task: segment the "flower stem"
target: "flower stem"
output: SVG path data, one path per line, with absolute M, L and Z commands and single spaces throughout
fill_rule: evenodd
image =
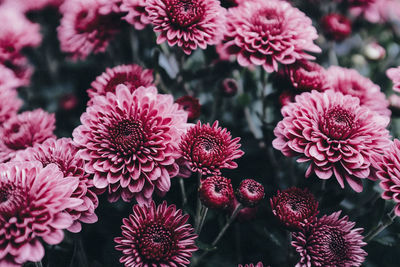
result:
M 42 262 L 40 261 L 36 262 L 34 262 L 35 266 L 36 267 L 43 267 Z
M 200 217 L 200 222 L 198 228 L 196 228 L 197 231 L 195 232 L 199 235 L 200 235 L 202 228 L 204 224 L 205 220 L 208 210 L 208 208 L 203 205 L 201 206 Z
M 376 236 L 386 228 L 393 223 L 396 216 L 393 207 L 393 210 L 385 216 L 384 220 L 381 222 L 368 233 L 364 239 L 364 241 L 368 243 L 369 242 Z
M 199 196 L 197 196 L 197 205 L 196 209 L 195 226 L 196 231 L 197 233 L 200 225 L 201 215 L 201 211 L 202 205 Z M 199 186 L 198 186 L 199 188 L 201 184 L 202 174 L 200 173 L 198 173 L 198 182 Z
M 187 202 L 187 198 L 184 182 L 183 178 L 179 178 L 179 182 L 181 190 L 182 196 L 182 206 L 185 206 Z
M 242 204 L 239 204 L 235 209 L 231 216 L 225 224 L 217 236 L 211 244 L 211 247 L 215 247 L 217 243 L 218 243 L 225 233 L 226 231 L 235 219 L 240 210 L 243 208 Z M 211 250 L 205 250 L 192 265 L 193 267 L 198 265 L 202 260 L 209 252 Z

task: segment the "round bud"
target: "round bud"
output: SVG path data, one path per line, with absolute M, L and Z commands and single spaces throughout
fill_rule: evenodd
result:
M 236 193 L 238 201 L 244 206 L 247 207 L 254 207 L 259 204 L 259 203 L 264 197 L 264 189 L 263 185 L 252 179 L 246 179 L 242 181 L 237 190 Z
M 351 28 L 351 23 L 349 19 L 348 19 L 344 16 L 336 13 L 332 13 L 325 16 L 321 19 L 321 26 L 327 38 L 332 40 L 339 41 L 343 40 L 348 37 L 351 33 L 352 29 Z
M 220 209 L 224 210 L 229 208 L 233 204 L 234 198 L 234 194 L 230 179 L 220 176 L 213 176 L 209 177 L 202 182 L 199 188 L 199 197 L 203 205 L 209 208 L 216 209 Z

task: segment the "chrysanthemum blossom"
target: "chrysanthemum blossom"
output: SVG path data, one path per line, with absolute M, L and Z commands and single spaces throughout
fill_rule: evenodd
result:
M 327 71 L 320 65 L 314 62 L 300 60 L 293 64 L 289 65 L 285 68 L 285 73 L 288 79 L 290 79 L 292 86 L 300 92 L 316 90 L 319 91 L 324 91 L 330 89 L 331 87 L 330 81 L 327 75 Z
M 120 84 L 124 84 L 132 92 L 141 86 L 148 87 L 153 85 L 153 71 L 149 69 L 144 69 L 138 65 L 134 64 L 129 65 L 119 65 L 115 67 L 111 68 L 106 68 L 106 71 L 96 78 L 91 84 L 91 88 L 86 91 L 91 99 L 98 95 L 106 95 L 107 92 L 115 93 L 116 87 Z
M 302 12 L 285 1 L 271 1 L 255 0 L 253 1 L 247 1 L 237 7 L 229 9 L 227 20 L 227 30 L 225 33 L 221 49 L 222 54 L 236 55 L 238 63 L 242 66 L 249 66 L 260 65 L 268 72 L 277 71 L 279 62 L 284 65 L 293 64 L 296 60 L 309 59 L 315 58 L 304 51 L 315 52 L 321 52 L 321 49 L 312 42 L 318 37 L 316 29 L 312 25 L 312 21 Z
M 233 169 L 238 166 L 234 160 L 239 158 L 245 153 L 239 149 L 241 145 L 239 144 L 240 138 L 238 137 L 232 139 L 230 132 L 225 128 L 218 127 L 218 121 L 215 121 L 211 127 L 209 123 L 202 125 L 200 120 L 195 126 L 191 127 L 183 137 L 181 142 L 179 145 L 183 157 L 188 161 L 193 172 L 198 172 L 204 175 L 218 175 L 222 172 L 220 170 L 224 168 Z
M 2 126 L 4 122 L 5 122 L 12 117 L 15 116 L 18 110 L 22 105 L 22 101 L 18 98 L 16 90 L 8 88 L 8 89 L 4 88 L 0 88 L 0 126 Z M 0 68 L 0 72 L 1 74 L 1 70 Z
M 115 94 L 109 93 L 104 96 L 97 96 L 93 99 L 93 103 L 81 117 L 82 125 L 76 128 L 73 133 L 74 141 L 81 148 L 80 157 L 86 160 L 85 170 L 93 175 L 93 182 L 95 187 L 104 190 L 108 189 L 109 201 L 116 201 L 119 197 L 128 202 L 135 197 L 139 203 L 146 203 L 151 200 L 153 192 L 164 193 L 170 190 L 170 178 L 176 176 L 179 170 L 176 160 L 181 157 L 178 146 L 182 135 L 187 128 L 187 113 L 179 108 L 178 104 L 174 104 L 172 95 L 158 95 L 156 87 L 140 87 L 133 92 L 125 85 L 118 85 Z
M 191 121 L 192 121 L 200 117 L 201 111 L 201 106 L 198 99 L 192 96 L 186 95 L 181 97 L 176 100 L 176 103 L 179 104 L 180 108 L 188 112 L 188 120 Z
M 400 169 L 400 163 L 398 159 L 398 156 L 400 152 L 400 141 L 396 138 L 388 150 L 382 155 L 375 157 L 375 161 L 374 163 L 377 170 L 376 175 L 380 181 L 380 187 L 383 189 L 382 198 L 386 200 L 392 200 L 396 203 L 395 210 L 395 214 L 400 217 L 400 175 L 399 177 Z
M 39 162 L 11 162 L 0 165 L 0 266 L 19 266 L 28 261 L 36 262 L 41 260 L 44 255 L 44 249 L 41 240 L 48 244 L 53 245 L 60 243 L 63 239 L 64 234 L 62 230 L 67 228 L 71 225 L 73 221 L 71 217 L 65 210 L 77 207 L 82 204 L 82 200 L 71 197 L 72 193 L 78 185 L 78 179 L 73 177 L 67 179 L 63 179 L 63 174 L 55 164 L 50 164 L 44 168 Z
M 390 143 L 389 133 L 386 127 L 389 122 L 389 118 L 378 115 L 366 107 L 359 104 L 359 98 L 329 90 L 324 92 L 313 91 L 296 96 L 296 102 L 288 104 L 282 108 L 283 120 L 279 122 L 274 131 L 276 137 L 272 145 L 286 156 L 298 156 L 298 162 L 311 162 L 305 176 L 308 177 L 314 172 L 320 179 L 329 179 L 333 174 L 343 189 L 345 179 L 356 192 L 362 192 L 362 179 L 371 178 L 372 162 L 371 156 L 376 153 L 382 154 Z
M 126 16 L 122 18 L 129 23 L 134 26 L 135 29 L 140 30 L 144 29 L 146 25 L 150 24 L 150 19 L 149 19 L 147 11 L 145 9 L 146 5 L 146 1 L 144 0 L 122 0 L 122 4 L 120 8 L 121 12 L 128 12 Z
M 100 13 L 101 8 L 108 2 L 105 0 L 65 0 L 65 2 L 59 7 L 63 17 L 58 28 L 58 36 L 61 46 L 61 50 L 67 53 L 74 59 L 85 59 L 89 54 L 94 53 L 105 52 L 109 42 L 119 30 L 119 14 L 113 12 L 108 14 Z
M 49 138 L 54 138 L 55 120 L 54 114 L 50 114 L 40 109 L 32 111 L 27 111 L 12 117 L 4 123 L 0 131 L 1 138 L 0 141 L 0 163 L 5 162 L 15 157 L 16 153 L 25 149 L 44 142 Z
M 360 99 L 360 104 L 367 107 L 372 110 L 383 116 L 390 117 L 391 113 L 388 108 L 389 102 L 379 86 L 375 84 L 369 79 L 363 76 L 354 69 L 349 69 L 337 66 L 331 66 L 327 71 L 332 87 L 336 91 L 341 92 L 346 95 L 350 95 L 356 97 Z
M 17 55 L 15 54 L 20 54 L 21 50 L 28 47 L 37 47 L 40 43 L 42 38 L 40 32 L 40 28 L 39 24 L 33 23 L 27 19 L 24 15 L 17 10 L 7 5 L 0 8 L 0 25 L 3 25 L 0 28 L 0 60 L 2 64 L 13 59 Z
M 340 14 L 336 13 L 332 13 L 325 15 L 321 20 L 321 26 L 327 38 L 333 40 L 337 41 L 341 41 L 348 37 L 351 33 L 352 29 L 350 20 L 346 17 Z
M 301 258 L 296 267 L 307 267 L 311 266 L 322 267 L 351 266 L 361 266 L 368 254 L 361 248 L 367 244 L 362 241 L 363 237 L 361 234 L 364 230 L 361 228 L 354 228 L 355 223 L 348 220 L 347 216 L 340 218 L 341 210 L 328 216 L 326 215 L 316 221 L 316 223 L 300 232 L 293 233 L 293 238 L 292 245 L 300 255 Z
M 263 185 L 252 179 L 244 179 L 240 184 L 236 191 L 236 195 L 239 202 L 243 204 L 246 207 L 253 207 L 257 206 L 264 197 L 264 189 Z
M 165 201 L 157 207 L 153 201 L 148 205 L 133 205 L 133 214 L 130 214 L 128 218 L 123 218 L 122 233 L 122 237 L 118 237 L 113 240 L 118 244 L 114 247 L 124 254 L 119 261 L 127 267 L 158 266 L 178 266 L 182 267 L 188 265 L 193 252 L 197 250 L 195 243 L 196 235 L 192 226 L 186 223 L 190 215 L 183 215 L 180 209 L 176 209 L 175 205 L 168 206 Z
M 25 12 L 41 10 L 47 7 L 57 7 L 61 4 L 63 0 L 37 0 L 33 1 L 19 0 L 3 0 L 1 4 L 6 5 L 18 10 L 19 11 L 25 13 Z
M 314 221 L 318 212 L 318 203 L 313 194 L 306 189 L 302 189 L 294 187 L 281 191 L 278 190 L 277 194 L 270 199 L 270 203 L 271 207 L 273 213 L 276 217 L 283 225 L 289 229 L 294 230 L 298 230 L 302 229 Z
M 57 140 L 52 138 L 47 140 L 43 143 L 27 149 L 25 151 L 18 153 L 14 160 L 15 161 L 40 161 L 44 167 L 52 163 L 56 164 L 62 173 L 64 178 L 69 179 L 79 179 L 79 184 L 73 192 L 72 197 L 82 200 L 82 204 L 71 209 L 66 210 L 71 216 L 73 220 L 73 224 L 67 229 L 70 231 L 75 233 L 81 231 L 81 223 L 93 223 L 97 222 L 97 216 L 94 212 L 98 205 L 98 200 L 97 196 L 93 191 L 93 183 L 88 174 L 84 170 L 84 160 L 79 157 L 77 149 L 69 138 L 62 138 Z
M 216 45 L 220 40 L 224 31 L 226 10 L 220 6 L 219 0 L 187 0 L 183 1 L 179 0 L 148 0 L 146 3 L 146 10 L 150 21 L 154 26 L 153 30 L 159 33 L 157 40 L 157 45 L 167 41 L 170 46 L 177 45 L 182 48 L 185 53 L 189 54 L 198 47 L 202 49 L 206 49 L 207 45 Z
M 15 89 L 20 86 L 21 86 L 21 81 L 17 78 L 12 70 L 0 64 L 0 91 L 5 91 L 11 89 Z
M 392 80 L 393 84 L 393 91 L 398 92 L 400 93 L 400 66 L 395 68 L 391 68 L 387 70 L 386 69 L 386 74 L 388 78 Z
M 399 1 L 395 0 L 355 0 L 357 1 L 352 1 L 351 5 L 350 12 L 353 16 L 364 16 L 366 20 L 372 23 L 382 23 L 387 22 L 393 20 L 397 20 L 400 15 L 400 5 Z
M 232 206 L 234 203 L 234 193 L 230 179 L 220 176 L 211 176 L 202 181 L 198 190 L 198 194 L 201 201 L 203 205 L 209 208 L 225 210 Z

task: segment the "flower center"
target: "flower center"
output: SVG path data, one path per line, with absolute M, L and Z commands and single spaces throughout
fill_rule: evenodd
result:
M 155 261 L 161 261 L 169 257 L 173 251 L 175 246 L 175 242 L 173 238 L 173 233 L 169 230 L 164 227 L 161 223 L 156 223 L 152 222 L 144 230 L 143 228 L 143 233 L 138 244 L 141 255 L 148 260 Z
M 6 219 L 5 220 L 5 221 L 9 221 L 7 220 L 12 217 L 16 212 L 18 210 L 22 207 L 23 207 L 26 200 L 26 195 L 21 188 L 20 188 L 13 184 L 0 182 L 0 220 Z
M 194 159 L 198 159 L 198 161 L 204 163 L 204 160 L 209 159 L 219 154 L 221 150 L 220 143 L 218 139 L 217 139 L 213 136 L 205 135 L 207 136 L 202 136 L 198 137 L 196 141 L 193 144 L 193 157 Z
M 335 262 L 341 262 L 342 260 L 347 258 L 348 245 L 344 237 L 343 236 L 343 232 L 339 229 L 337 227 L 323 226 L 324 241 L 320 244 L 325 247 L 325 253 L 327 253 L 327 255 L 326 256 Z
M 328 110 L 324 115 L 322 121 L 322 132 L 332 139 L 339 140 L 347 139 L 352 133 L 357 124 L 356 125 L 355 119 L 355 115 L 348 110 L 344 109 L 341 107 L 335 107 Z
M 171 21 L 175 26 L 179 27 L 188 27 L 199 22 L 202 18 L 204 13 L 204 9 L 202 5 L 201 6 L 201 1 L 195 0 L 169 0 L 167 4 L 166 3 L 167 9 L 167 13 Z
M 143 143 L 145 134 L 144 135 L 143 125 L 140 121 L 130 120 L 125 120 L 120 122 L 111 129 L 110 132 L 111 137 L 114 142 L 114 144 L 118 150 L 125 154 L 131 154 L 139 149 Z
M 255 32 L 260 32 L 262 36 L 265 36 L 268 40 L 269 38 L 268 37 L 272 35 L 272 36 L 279 35 L 282 31 L 282 19 L 275 9 L 269 9 L 267 8 L 262 10 L 257 13 L 252 17 L 253 23 L 253 25 L 257 28 Z

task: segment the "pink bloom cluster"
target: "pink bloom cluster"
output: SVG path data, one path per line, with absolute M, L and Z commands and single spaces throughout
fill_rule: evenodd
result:
M 396 67 L 398 68 L 391 68 L 386 71 L 386 75 L 392 80 L 393 84 L 393 91 L 398 92 L 400 92 L 400 67 Z
M 279 122 L 274 131 L 276 138 L 273 142 L 273 146 L 287 156 L 299 156 L 298 162 L 311 162 L 305 176 L 309 176 L 314 172 L 320 179 L 328 179 L 334 174 L 341 187 L 344 188 L 344 179 L 357 193 L 362 191 L 362 179 L 373 178 L 372 158 L 373 154 L 382 154 L 390 143 L 389 133 L 386 127 L 389 121 L 387 117 L 380 116 L 360 104 L 360 99 L 330 90 L 323 93 L 315 91 L 296 96 L 296 102 L 288 104 L 282 108 L 283 120 Z
M 247 1 L 237 7 L 229 9 L 227 20 L 227 30 L 219 50 L 224 57 L 231 55 L 236 55 L 238 63 L 243 66 L 261 65 L 268 72 L 278 71 L 278 63 L 286 65 L 294 63 L 296 60 L 309 59 L 315 58 L 303 51 L 318 52 L 322 50 L 312 42 L 318 37 L 316 30 L 312 25 L 311 20 L 302 12 L 285 1 L 269 1 L 255 0 L 253 1 Z
M 149 16 L 145 8 L 146 6 L 146 0 L 122 0 L 122 4 L 120 8 L 121 12 L 128 12 L 126 16 L 122 18 L 125 20 L 129 23 L 134 26 L 135 29 L 140 30 L 144 29 L 146 25 L 150 24 L 150 21 Z

